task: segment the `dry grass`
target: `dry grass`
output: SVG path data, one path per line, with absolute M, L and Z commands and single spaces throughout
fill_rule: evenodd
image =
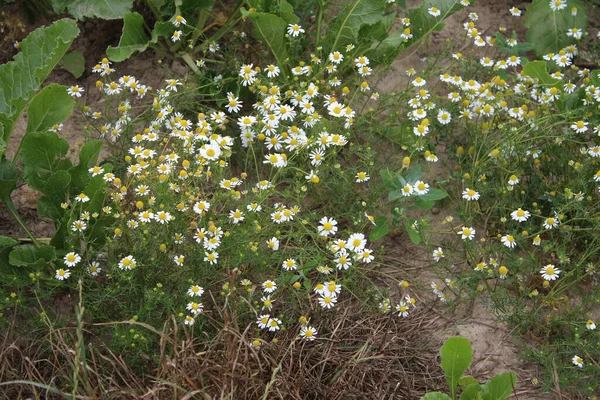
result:
M 153 360 L 148 356 L 147 374 L 135 373 L 121 356 L 113 352 L 92 333 L 97 327 L 84 324 L 80 317 L 77 327 L 53 329 L 49 323 L 47 335 L 34 341 L 15 340 L 13 332 L 5 332 L 0 353 L 0 399 L 36 398 L 123 399 L 340 399 L 417 399 L 428 391 L 438 389 L 443 379 L 437 360 L 439 342 L 428 343 L 427 339 L 435 329 L 436 315 L 424 309 L 407 319 L 373 313 L 356 306 L 348 306 L 331 320 L 327 330 L 313 343 L 297 339 L 298 332 L 292 329 L 278 334 L 278 343 L 266 343 L 260 350 L 248 345 L 253 339 L 254 325 L 237 329 L 233 318 L 224 313 L 225 324 L 218 335 L 211 340 L 194 337 L 173 319 L 167 322 L 161 332 L 143 323 L 130 322 L 147 329 L 160 337 L 160 355 Z

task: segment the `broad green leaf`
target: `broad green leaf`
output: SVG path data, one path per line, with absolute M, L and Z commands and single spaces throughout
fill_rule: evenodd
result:
M 328 24 L 325 42 L 330 51 L 341 51 L 342 46 L 359 41 L 359 33 L 362 27 L 375 24 L 383 18 L 383 14 L 386 8 L 386 0 L 351 0 L 337 16 Z
M 534 46 L 530 43 L 526 42 L 522 43 L 518 43 L 513 46 L 509 46 L 507 41 L 500 33 L 496 33 L 495 40 L 496 38 L 495 46 L 501 51 L 510 55 L 516 55 L 523 52 L 527 52 L 533 50 Z M 516 33 L 514 33 L 512 39 L 518 39 Z
M 15 188 L 18 181 L 19 170 L 13 163 L 8 160 L 4 158 L 0 162 L 0 201 L 6 204 L 12 203 L 10 196 L 12 192 Z
M 0 274 L 3 274 L 6 280 L 7 273 L 13 267 L 9 265 L 8 259 L 9 261 L 9 254 L 12 250 L 13 247 L 20 243 L 15 239 L 3 236 L 0 236 Z M 8 267 L 10 269 L 7 271 L 4 269 Z
M 528 76 L 532 78 L 540 84 L 545 86 L 556 87 L 560 86 L 561 80 L 551 77 L 547 70 L 547 65 L 546 61 L 533 61 L 525 64 L 523 68 L 523 73 Z
M 37 247 L 33 245 L 22 245 L 14 248 L 9 255 L 9 263 L 14 266 L 43 266 L 55 260 L 56 256 L 55 247 L 48 245 L 44 245 Z
M 49 217 L 55 222 L 55 226 L 57 226 L 59 221 L 63 218 L 65 211 L 61 206 L 62 203 L 66 202 L 69 191 L 69 184 L 71 180 L 71 176 L 66 170 L 60 170 L 50 176 L 44 189 L 44 196 L 41 197 L 38 202 L 38 215 L 42 217 Z
M 42 83 L 62 58 L 79 32 L 75 21 L 68 19 L 64 19 L 54 22 L 51 26 L 36 29 L 21 42 L 22 51 L 15 56 L 13 61 L 0 65 L 0 124 L 3 132 L 2 141 L 4 149 L 9 141 L 16 121 L 33 93 L 39 89 Z M 0 148 L 0 157 L 4 154 L 4 150 Z
M 421 198 L 423 196 L 415 196 L 414 198 L 414 202 L 415 206 L 421 210 L 425 211 L 429 210 L 435 206 L 435 201 L 429 200 L 425 200 Z
M 89 243 L 97 249 L 105 244 L 108 237 L 108 231 L 114 221 L 114 218 L 110 216 L 101 216 L 94 222 L 87 233 L 89 238 Z
M 285 0 L 280 0 L 279 3 L 279 16 L 283 19 L 289 24 L 294 24 L 298 23 L 299 19 L 294 12 L 293 6 Z
M 401 190 L 393 190 L 388 193 L 388 201 L 394 201 L 398 199 L 403 197 L 402 192 Z
M 87 203 L 87 210 L 91 212 L 100 212 L 103 206 L 104 201 L 105 197 L 105 193 L 106 185 L 103 179 L 103 176 L 99 175 L 94 177 L 88 182 L 83 191 L 91 200 Z
M 460 0 L 425 0 L 420 7 L 408 10 L 407 15 L 410 18 L 413 38 L 410 40 L 413 42 L 417 41 L 432 31 L 441 29 L 443 20 L 455 12 L 462 10 L 465 7 L 461 5 Z M 441 14 L 437 17 L 432 16 L 428 10 L 433 7 L 437 8 Z
M 472 383 L 464 387 L 463 386 L 462 392 L 460 398 L 460 400 L 481 400 L 482 398 L 482 387 L 475 380 L 475 383 Z
M 539 57 L 548 53 L 557 53 L 570 43 L 570 39 L 566 34 L 569 29 L 574 28 L 581 29 L 584 33 L 587 24 L 586 7 L 585 3 L 578 0 L 569 0 L 567 7 L 558 11 L 554 11 L 550 8 L 548 0 L 534 0 L 527 8 L 524 18 L 523 23 L 528 29 L 526 36 L 528 42 L 532 43 L 535 51 Z M 571 10 L 575 6 L 578 12 L 573 16 Z
M 430 392 L 432 393 L 427 393 L 425 396 L 421 397 L 421 400 L 453 400 L 449 396 L 443 393 L 439 392 Z
M 121 37 L 118 46 L 116 47 L 109 46 L 106 51 L 108 58 L 116 62 L 120 62 L 125 60 L 131 56 L 134 52 L 142 52 L 148 47 L 150 39 L 145 30 L 143 16 L 136 12 L 124 14 L 124 23 Z
M 398 179 L 399 175 L 389 170 L 380 170 L 380 175 L 385 186 L 387 190 L 391 192 L 392 191 L 401 189 L 403 187 L 400 184 Z
M 410 183 L 411 185 L 415 183 L 417 180 L 421 179 L 422 173 L 422 169 L 421 165 L 414 165 L 408 172 L 406 176 L 406 182 Z
M 160 36 L 161 37 L 171 37 L 175 29 L 174 25 L 170 22 L 159 22 L 161 21 L 155 23 L 154 27 L 151 33 L 152 38 L 150 43 L 157 43 Z
M 451 391 L 452 398 L 456 397 L 457 386 L 460 379 L 471 364 L 472 360 L 472 349 L 469 340 L 463 337 L 457 336 L 448 338 L 441 349 L 441 366 L 444 372 L 446 379 Z
M 419 233 L 412 228 L 412 227 L 416 221 L 415 219 L 406 219 L 404 222 L 405 229 L 409 236 L 409 237 L 414 244 L 420 244 L 422 240 L 422 239 Z
M 19 243 L 19 241 L 13 238 L 2 236 L 0 236 L 0 250 L 1 250 L 14 246 Z
M 366 54 L 371 60 L 373 65 L 388 63 L 395 58 L 405 48 L 420 40 L 432 31 L 439 30 L 443 27 L 442 21 L 455 12 L 460 11 L 463 7 L 458 0 L 425 0 L 420 7 L 407 10 L 407 16 L 410 18 L 411 24 L 410 28 L 402 28 L 392 33 L 384 39 L 373 45 Z M 432 6 L 440 9 L 441 15 L 437 17 L 430 15 L 428 11 Z M 402 37 L 405 29 L 408 29 L 413 38 L 407 39 Z
M 448 195 L 444 190 L 435 188 L 434 189 L 430 189 L 428 193 L 421 195 L 420 195 L 416 197 L 424 201 L 434 201 L 443 199 L 447 197 Z
M 188 22 L 188 24 L 194 25 L 197 30 L 193 35 L 194 38 L 199 37 L 214 6 L 215 0 L 183 0 L 179 8 L 181 14 Z
M 495 376 L 482 386 L 483 400 L 504 400 L 512 394 L 516 384 L 516 374 L 512 370 Z
M 277 60 L 278 64 L 282 67 L 282 73 L 285 77 L 287 73 L 283 67 L 288 56 L 285 40 L 286 29 L 288 25 L 285 20 L 278 16 L 271 14 L 256 12 L 250 13 L 242 9 L 242 14 L 248 17 L 253 24 L 253 29 L 252 33 L 255 38 L 267 45 Z
M 370 25 L 363 25 L 359 31 L 359 35 L 360 41 L 364 41 L 369 43 L 369 45 L 376 41 L 382 40 L 386 38 L 396 19 L 396 14 L 397 13 L 393 12 L 389 14 L 382 17 L 377 23 Z
M 61 63 L 64 69 L 71 73 L 74 77 L 76 79 L 80 78 L 85 70 L 85 59 L 83 54 L 81 51 L 75 50 L 64 55 L 62 59 L 61 58 Z
M 23 163 L 24 180 L 34 189 L 39 190 L 44 190 L 47 181 L 56 171 L 71 168 L 71 162 L 67 159 L 62 158 L 67 154 L 69 147 L 67 141 L 58 137 L 56 133 L 52 132 L 41 133 L 39 132 L 33 132 L 28 134 L 23 138 L 22 145 L 21 159 Z
M 67 87 L 55 84 L 51 84 L 43 89 L 34 97 L 33 97 L 27 110 L 27 114 L 28 120 L 27 124 L 26 135 L 32 132 L 38 132 L 43 133 L 47 131 L 55 125 L 60 123 L 67 119 L 72 113 L 74 104 L 74 100 L 67 92 Z
M 91 140 L 86 142 L 80 151 L 79 156 L 79 164 L 76 166 L 70 169 L 71 179 L 70 186 L 75 195 L 83 191 L 91 176 L 88 169 L 96 165 L 97 161 L 102 145 L 102 141 L 98 140 Z M 110 165 L 105 165 L 103 168 L 105 172 L 109 172 Z
M 131 10 L 133 4 L 133 0 L 53 0 L 53 7 L 55 12 L 62 13 L 66 7 L 69 13 L 77 19 L 81 20 L 85 18 L 98 18 L 110 20 L 123 18 L 125 14 Z
M 375 225 L 372 229 L 369 236 L 369 241 L 376 241 L 384 237 L 389 231 L 389 227 L 387 223 L 387 218 L 384 216 L 380 216 L 375 219 Z
M 464 376 L 459 380 L 458 384 L 459 386 L 464 387 L 474 384 L 478 384 L 478 381 L 472 376 Z
M 96 165 L 97 161 L 103 142 L 100 140 L 93 139 L 88 141 L 87 141 L 81 149 L 78 156 L 79 160 L 79 165 L 86 169 L 86 170 L 95 165 Z
M 405 47 L 404 45 L 408 40 L 402 37 L 403 30 L 398 30 L 388 35 L 385 39 L 373 45 L 371 49 L 366 54 L 373 63 L 378 64 L 384 64 L 395 58 Z

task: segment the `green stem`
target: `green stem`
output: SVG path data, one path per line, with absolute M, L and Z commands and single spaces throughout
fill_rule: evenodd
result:
M 325 4 L 325 0 L 321 1 L 319 0 L 318 5 L 319 10 L 318 12 L 317 25 L 316 46 L 318 47 L 320 44 L 322 26 L 323 16 L 323 12 Z
M 181 57 L 188 66 L 193 70 L 195 74 L 199 74 L 200 72 L 199 68 L 196 66 L 195 61 L 194 61 L 189 53 L 184 53 Z
M 39 246 L 39 243 L 31 232 L 27 227 L 24 222 L 21 218 L 16 209 L 11 199 L 9 198 L 5 203 L 6 206 L 9 211 L 12 215 L 17 221 L 20 226 L 26 233 L 29 236 L 36 247 Z

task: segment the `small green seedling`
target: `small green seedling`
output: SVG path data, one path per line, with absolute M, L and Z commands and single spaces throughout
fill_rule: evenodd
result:
M 463 400 L 504 400 L 512 393 L 516 383 L 516 374 L 512 371 L 502 373 L 495 376 L 483 385 L 478 383 L 476 379 L 471 376 L 463 376 L 471 364 L 472 360 L 472 349 L 469 340 L 463 337 L 457 336 L 447 339 L 441 350 L 441 366 L 444 372 L 450 391 L 450 396 L 440 392 L 431 392 L 422 397 L 421 400 L 454 400 L 458 399 Z M 459 398 L 458 394 L 459 389 L 461 393 Z

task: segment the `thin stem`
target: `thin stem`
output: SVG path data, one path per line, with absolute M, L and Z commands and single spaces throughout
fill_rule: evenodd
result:
M 21 218 L 13 204 L 12 199 L 11 201 L 9 197 L 5 204 L 7 208 L 9 211 L 17 221 L 20 226 L 26 233 L 29 236 L 36 247 L 37 247 L 41 246 L 32 233 L 27 227 L 24 222 Z

